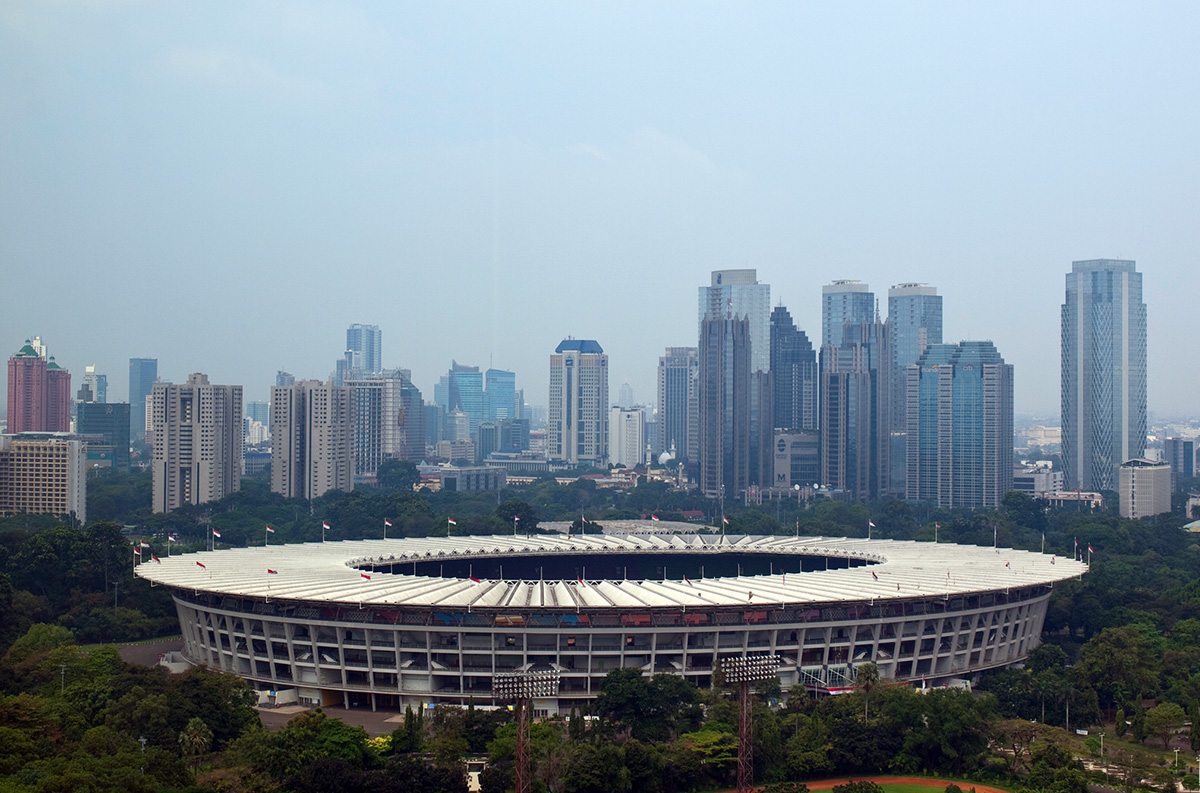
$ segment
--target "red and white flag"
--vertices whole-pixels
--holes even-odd
[[[520,521],[521,519],[519,515],[514,515],[514,521]],[[455,521],[451,521],[452,524]]]
[[[221,532],[215,529],[212,529],[212,535],[217,538],[221,538]]]
[[[728,517],[723,515],[722,518],[723,522],[725,525],[729,525],[730,521]]]
[[[277,573],[277,571],[269,568],[267,568],[267,574],[272,575],[278,574]]]
[[[456,520],[452,518],[448,518],[448,525],[457,525],[457,524]]]
[[[583,578],[577,577],[577,583],[581,586],[582,586],[586,587],[586,583],[581,579]]]
[[[1006,568],[1011,569],[1011,564],[1010,562],[1006,562],[1005,565]]]
[[[133,551],[135,555],[140,557],[142,555],[141,553],[141,549],[137,547],[134,547]]]
[[[657,515],[653,514],[651,516],[651,520],[654,521],[658,521],[660,520]]]
[[[206,565],[202,563],[197,561],[195,564],[201,568],[206,569]]]
[[[880,579],[875,571],[871,571],[874,580],[878,581]]]
[[[266,533],[275,533],[275,530],[271,527],[268,524],[265,528]]]
[[[149,548],[150,544],[144,541],[140,541],[139,543],[139,547],[144,548]],[[1090,550],[1090,545],[1089,548]]]
[[[371,576],[369,575],[364,573],[360,573],[361,578],[362,578],[366,580],[371,580]]]
[[[178,542],[178,538],[177,535],[172,534],[168,534],[168,541],[171,542]]]
[[[939,522],[935,522],[935,528],[940,529],[942,526]]]
[[[1054,556],[1052,556],[1052,558],[1050,561],[1051,564],[1055,564],[1056,562],[1056,555]]]
[[[874,522],[870,520],[869,519],[868,524],[870,528],[875,528],[876,526],[876,524],[872,523]]]
[[[1088,553],[1090,554],[1094,553],[1094,551],[1093,546],[1089,543],[1087,546]]]
[[[479,583],[481,582],[479,578],[472,576],[471,575],[468,579],[474,583]]]
[[[331,528],[329,523],[324,521],[323,520],[322,525],[323,530],[328,530]]]
[[[391,524],[390,520],[385,518],[383,522],[385,527],[389,528],[392,527],[392,522]]]
[[[691,586],[693,585],[691,581],[685,575],[684,580],[687,585]]]
[[[156,556],[152,554],[151,553],[151,558],[154,562],[159,563],[161,564],[161,560]]]

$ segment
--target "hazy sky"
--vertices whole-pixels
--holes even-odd
[[[839,277],[865,280],[885,304],[888,285],[928,281],[944,296],[946,341],[991,338],[1015,370],[1017,411],[1057,416],[1059,405],[1059,312],[1071,260],[1107,257],[1136,259],[1149,309],[1149,408],[1160,413],[1200,413],[1195,310],[1200,281],[1200,3],[430,3],[353,5],[298,2],[195,3],[3,0],[0,4],[0,348],[6,357],[39,333],[78,386],[85,363],[109,374],[110,401],[126,398],[128,357],[158,357],[160,376],[180,382],[193,370],[246,388],[246,399],[265,399],[279,367],[303,377],[328,377],[353,321],[384,328],[384,365],[409,367],[427,399],[452,360],[515,370],[531,404],[546,404],[549,354],[563,337],[595,338],[609,354],[612,391],[628,380],[641,401],[653,401],[656,363],[665,346],[696,345],[697,291],[713,269],[751,267],[817,342],[821,285]]]

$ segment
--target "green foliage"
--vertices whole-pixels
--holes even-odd
[[[866,780],[851,780],[844,784],[834,786],[831,793],[884,793],[883,788],[879,785],[873,782]]]
[[[1184,711],[1178,704],[1171,702],[1158,704],[1145,713],[1145,731],[1147,735],[1160,738],[1163,742],[1164,749],[1169,748],[1169,741],[1172,735],[1183,727],[1186,719]]]

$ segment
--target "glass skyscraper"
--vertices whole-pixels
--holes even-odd
[[[856,280],[838,280],[822,287],[822,346],[840,347],[843,342],[843,329],[846,323],[869,323],[875,319],[875,299],[867,284]]]
[[[770,367],[774,389],[773,402],[774,414],[773,429],[814,429],[817,425],[817,356],[805,332],[796,328],[786,307],[776,306],[770,315]]]
[[[488,419],[494,421],[501,421],[515,418],[515,372],[490,368],[485,373],[485,394],[487,406],[486,413]]]
[[[157,358],[130,358],[129,363],[129,379],[128,398],[130,406],[130,434],[133,439],[141,439],[145,437],[145,430],[147,410],[147,401],[157,377]]]
[[[1089,491],[1118,490],[1118,468],[1123,462],[1144,456],[1147,426],[1146,405],[1146,337],[1147,309],[1142,300],[1142,275],[1135,270],[1135,261],[1101,259],[1073,262],[1072,271],[1066,275],[1066,298],[1061,310],[1061,400],[1062,450],[1066,488]]]
[[[346,349],[354,354],[352,359],[356,365],[366,372],[377,373],[382,371],[382,360],[381,356],[382,336],[381,329],[376,325],[367,325],[355,323],[349,326],[346,333]]]

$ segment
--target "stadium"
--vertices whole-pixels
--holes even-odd
[[[622,522],[601,534],[451,537],[292,544],[177,555],[137,566],[137,575],[173,591],[188,662],[239,674],[250,681],[268,703],[397,709],[420,704],[495,704],[492,676],[521,670],[558,670],[559,696],[535,701],[537,713],[565,713],[595,697],[607,672],[623,667],[678,674],[704,687],[724,657],[777,654],[782,687],[801,683],[818,693],[837,693],[851,687],[856,665],[873,661],[884,678],[932,685],[1021,661],[1037,646],[1053,584],[1085,573],[1083,562],[1012,549],[888,540],[701,534],[690,524]]]

